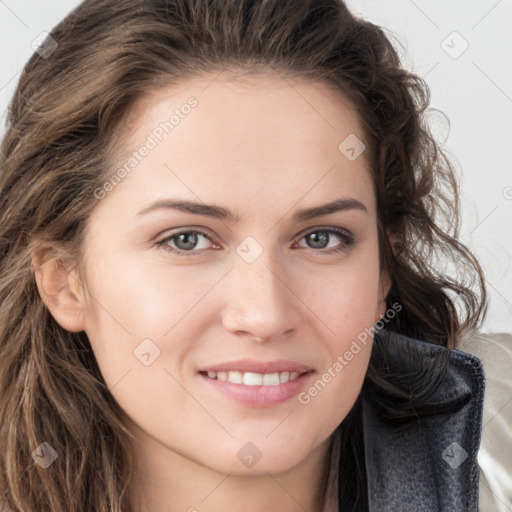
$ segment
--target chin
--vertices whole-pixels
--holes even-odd
[[[215,467],[210,466],[213,470],[222,474],[230,474],[233,476],[241,476],[245,477],[250,476],[256,477],[263,476],[268,476],[268,474],[276,474],[285,473],[300,464],[303,459],[285,454],[274,454],[270,457],[265,455],[251,467],[247,467],[237,459],[235,462],[231,457],[222,464],[215,465]]]
[[[205,460],[202,456],[204,465],[222,474],[231,474],[235,476],[264,476],[269,473],[274,474],[286,472],[300,464],[311,452],[305,443],[298,445],[283,442],[279,440],[275,442],[265,441],[263,436],[261,442],[257,440],[253,442],[230,440],[229,446],[220,451],[211,451]]]

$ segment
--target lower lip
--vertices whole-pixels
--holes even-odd
[[[216,390],[242,404],[255,407],[272,407],[287,401],[300,392],[305,386],[312,374],[312,371],[301,375],[292,381],[274,386],[249,386],[241,384],[234,384],[230,382],[212,379],[205,375],[200,374],[207,385],[211,386]]]

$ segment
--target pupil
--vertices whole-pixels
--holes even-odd
[[[309,236],[310,241],[313,243],[314,248],[323,248],[326,246],[322,244],[328,243],[327,242],[328,236],[326,232],[321,231],[319,232],[311,233]],[[318,240],[320,240],[320,245],[318,246],[314,245],[318,243]],[[318,233],[320,233],[320,236],[318,236]]]
[[[194,247],[197,242],[197,234],[193,233],[186,233],[178,235],[178,239],[179,243],[181,243],[184,238],[186,247],[180,247],[180,248],[185,250],[194,248]],[[187,239],[191,238],[193,242],[189,242],[189,244],[187,247]]]

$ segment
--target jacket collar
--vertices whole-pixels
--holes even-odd
[[[397,383],[396,389],[391,390],[367,380],[362,391],[362,415],[369,512],[393,512],[478,511],[478,481],[479,473],[477,459],[481,435],[485,382],[483,368],[479,359],[469,354],[382,329],[375,334],[371,361],[389,376],[385,379]],[[432,374],[438,372],[437,384],[429,387],[428,383]],[[409,398],[411,392],[423,394],[413,405]]]

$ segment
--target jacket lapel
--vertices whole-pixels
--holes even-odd
[[[366,380],[362,391],[362,414],[369,507],[370,512],[429,512],[444,511],[471,512],[478,511],[478,483],[479,471],[477,459],[481,436],[485,379],[481,362],[476,356],[388,331],[379,331],[375,336],[372,351],[372,360],[391,386]],[[432,383],[432,374],[437,375]],[[419,397],[412,401],[412,395]]]

